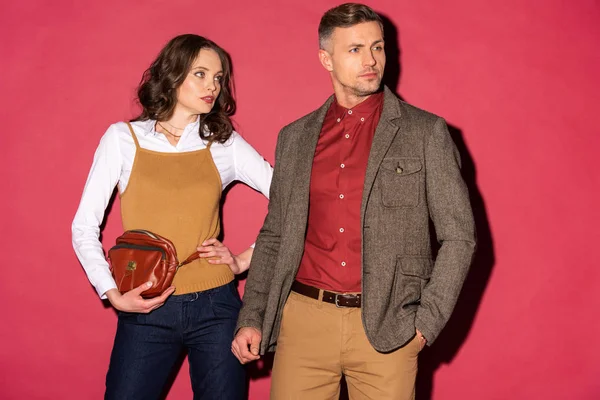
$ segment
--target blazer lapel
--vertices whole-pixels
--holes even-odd
[[[399,128],[393,121],[401,116],[399,101],[397,97],[384,85],[384,101],[382,113],[374,135],[371,147],[365,176],[361,208],[361,226],[364,226],[364,217],[368,200],[380,165],[387,151],[394,139],[399,129]]]
[[[289,178],[294,180],[293,187],[291,192],[290,205],[294,211],[295,220],[301,228],[297,230],[304,238],[308,216],[310,184],[314,156],[324,119],[333,100],[333,95],[321,107],[308,116],[301,132],[295,132],[295,134],[300,136],[297,142],[297,148],[291,149],[297,153],[293,156],[296,160],[292,176]]]

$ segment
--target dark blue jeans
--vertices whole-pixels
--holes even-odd
[[[222,399],[231,400],[244,399],[246,395],[246,382],[244,368],[231,352],[231,344],[241,301],[233,282],[226,285],[205,291],[185,295],[171,296],[164,305],[148,314],[126,313],[119,313],[117,330],[106,381],[106,390],[105,399],[124,399],[131,400],[160,398],[175,365],[181,358],[183,351],[187,351],[194,399]]]

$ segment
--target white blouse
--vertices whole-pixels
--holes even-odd
[[[136,150],[135,144],[126,123],[120,122],[110,126],[101,139],[95,154],[79,206],[72,224],[72,241],[74,249],[90,281],[101,298],[106,298],[105,293],[116,286],[109,269],[99,238],[100,228],[108,203],[116,185],[121,193],[125,191],[130,177]],[[229,140],[222,144],[214,142],[209,150],[220,175],[223,189],[232,182],[238,180],[245,183],[268,197],[272,174],[272,167],[235,130]],[[139,143],[142,148],[154,151],[168,153],[180,153],[194,151],[205,148],[207,143],[199,137],[199,121],[187,125],[177,145],[172,146],[164,135],[155,130],[155,120],[131,122]]]

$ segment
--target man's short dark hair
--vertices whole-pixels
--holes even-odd
[[[325,49],[325,43],[331,36],[336,28],[344,28],[349,27],[366,22],[378,22],[383,32],[383,25],[380,16],[369,7],[365,5],[357,3],[346,3],[328,10],[322,17],[318,28],[319,40],[319,45],[321,49]]]

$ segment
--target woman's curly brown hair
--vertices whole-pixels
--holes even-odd
[[[142,113],[132,121],[142,121],[151,119],[159,121],[164,121],[170,119],[177,103],[177,90],[184,81],[200,51],[204,49],[214,50],[218,55],[221,61],[223,72],[221,83],[221,91],[210,113],[200,115],[199,134],[202,139],[222,143],[226,142],[230,137],[233,131],[233,126],[230,116],[234,114],[236,107],[233,91],[232,70],[230,57],[226,51],[210,40],[194,34],[184,34],[174,38],[164,47],[151,65],[144,73],[137,91],[138,101],[142,107]]]

